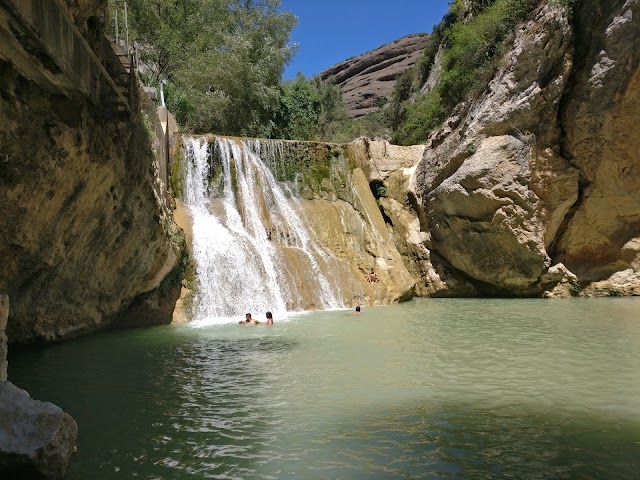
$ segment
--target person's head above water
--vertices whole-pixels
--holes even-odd
[[[268,319],[272,319],[273,317],[272,318],[272,313],[269,311],[267,311],[266,314],[266,318]]]
[[[355,310],[356,312],[360,312],[361,311],[361,307],[359,306],[357,306]]]
[[[248,320],[251,320],[251,313],[246,313],[245,317],[247,321]]]

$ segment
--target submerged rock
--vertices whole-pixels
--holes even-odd
[[[52,479],[60,479],[65,475],[70,457],[76,449],[75,445],[78,429],[73,418],[53,404],[32,399],[27,392],[18,388],[9,382],[4,381],[0,383],[0,477],[5,478],[31,478],[37,475]]]

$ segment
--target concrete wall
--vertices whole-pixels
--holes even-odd
[[[94,103],[99,103],[101,83],[108,85],[122,104],[128,106],[127,100],[118,89],[115,83],[85,39],[80,33],[66,7],[57,0],[0,0],[0,57],[13,63],[23,75],[50,90],[68,96],[79,93],[87,97]]]

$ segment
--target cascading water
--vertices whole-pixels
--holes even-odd
[[[245,312],[255,312],[261,315],[268,310],[283,314],[287,311],[304,309],[298,294],[301,282],[315,282],[311,289],[317,297],[306,301],[316,308],[325,309],[339,308],[344,305],[322,271],[328,271],[331,254],[319,245],[294,207],[296,201],[278,183],[259,155],[269,155],[272,161],[282,150],[282,141],[238,140],[217,137],[211,142],[199,137],[185,140],[186,166],[185,201],[193,219],[193,238],[192,253],[195,261],[198,286],[193,310],[194,320],[210,322],[221,322],[242,318]],[[291,269],[291,258],[295,258],[296,268]]]

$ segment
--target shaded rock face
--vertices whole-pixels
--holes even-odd
[[[5,478],[41,478],[60,479],[64,477],[70,457],[75,450],[78,428],[74,420],[58,407],[50,403],[33,400],[27,392],[16,387],[10,382],[0,380],[0,474]]]
[[[640,114],[640,1],[634,0],[609,2],[582,2],[576,10],[576,66],[561,116],[563,131],[566,137],[562,145],[562,154],[579,170],[582,188],[579,203],[567,220],[554,252],[558,259],[584,280],[603,281],[617,272],[629,269],[638,271],[640,264],[638,259],[640,235],[640,178],[636,171],[640,156],[640,129],[637,122]]]
[[[105,327],[117,319],[123,324],[136,324],[136,318],[125,319],[127,307],[139,296],[157,289],[169,272],[176,268],[180,254],[179,246],[171,240],[172,224],[171,213],[166,210],[154,190],[156,184],[150,135],[143,116],[116,117],[79,99],[61,98],[46,92],[22,77],[9,64],[1,65],[0,98],[0,208],[5,213],[0,228],[0,258],[4,259],[0,275],[0,290],[9,294],[12,305],[7,332],[12,342],[50,341]],[[153,323],[169,323],[171,317],[159,314]]]
[[[0,294],[0,382],[7,380],[7,372],[8,366],[7,359],[8,349],[6,332],[5,332],[8,320],[9,310],[9,300],[8,295]]]
[[[359,117],[377,111],[390,99],[395,86],[397,77],[416,62],[426,46],[429,36],[425,34],[416,34],[407,36],[373,50],[364,54],[342,62],[324,71],[320,75],[322,80],[327,81],[331,79],[340,87],[349,113],[353,117]]]
[[[65,0],[65,3],[69,12],[72,16],[76,24],[81,32],[86,33],[89,29],[87,22],[90,21],[98,21],[104,24],[108,18],[108,0]]]
[[[610,275],[613,286],[600,283],[598,289],[616,288],[626,294],[637,290],[640,200],[637,177],[630,174],[640,155],[638,128],[640,39],[640,1],[631,0],[614,2],[578,1],[573,24],[567,19],[566,12],[556,4],[543,2],[515,33],[499,69],[482,96],[467,105],[429,137],[425,154],[410,181],[410,195],[414,196],[428,247],[455,269],[458,277],[471,281],[481,294],[558,296],[566,293],[571,282],[605,281]]]

